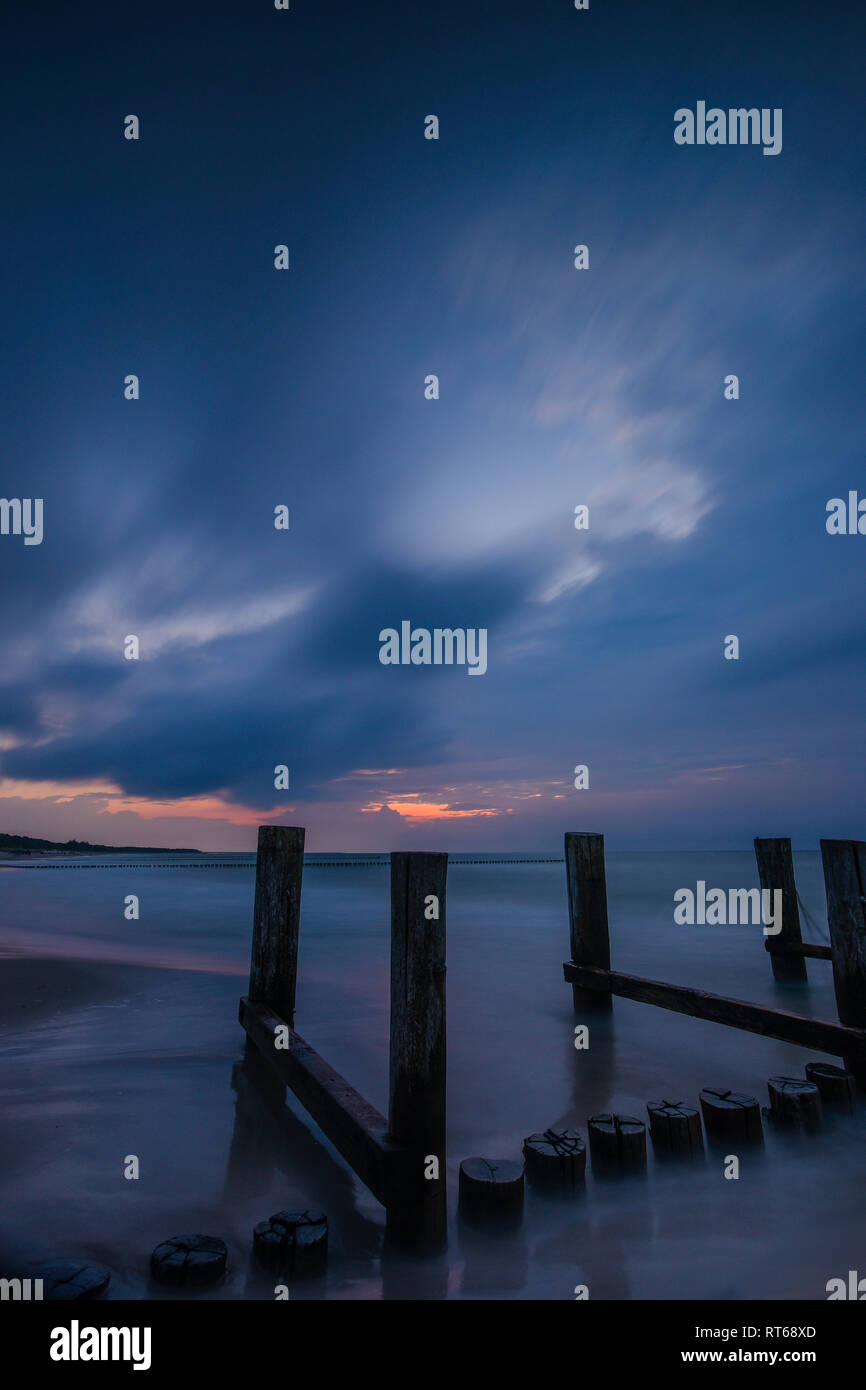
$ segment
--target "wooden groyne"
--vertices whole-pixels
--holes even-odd
[[[832,960],[832,951],[829,945],[803,942],[801,932],[798,895],[795,881],[791,840],[786,838],[764,839],[755,838],[754,843],[761,887],[771,891],[777,889],[782,892],[782,930],[777,935],[766,939],[765,948],[770,954],[774,978],[780,981],[807,981],[806,958]],[[837,842],[822,842],[822,851],[824,845]]]
[[[570,923],[571,960],[564,963],[564,979],[572,984],[575,1010],[610,1009],[616,995],[842,1057],[861,1090],[866,1088],[866,866],[866,843],[855,841],[822,840],[821,847],[827,897],[830,947],[808,947],[801,939],[790,840],[755,840],[762,887],[782,889],[782,931],[769,947],[776,979],[803,979],[805,955],[832,960],[839,1023],[822,1022],[793,1013],[703,991],[611,970],[603,835],[569,832],[565,837]]]
[[[303,828],[271,827],[259,828],[251,969],[248,995],[240,1000],[239,1019],[251,1041],[371,1192],[386,1207],[388,1236],[396,1243],[433,1249],[444,1240],[447,1220],[445,1168],[445,902],[447,854],[406,852],[391,855],[391,978],[389,1112],[387,1120],[313,1049],[294,1028],[304,836]]]
[[[434,853],[395,853],[390,856],[391,900],[389,1115],[383,1116],[294,1030],[304,851],[304,829],[272,826],[259,828],[250,984],[238,1011],[249,1045],[267,1063],[260,1083],[272,1108],[284,1109],[286,1086],[385,1210],[387,1235],[394,1244],[422,1251],[436,1251],[446,1240],[445,900],[448,856]],[[615,995],[844,1058],[845,1070],[814,1061],[806,1078],[770,1077],[768,1119],[775,1125],[815,1130],[821,1122],[822,1107],[851,1113],[854,1081],[866,1088],[866,845],[851,841],[822,841],[831,946],[824,952],[807,950],[801,936],[790,840],[756,840],[755,845],[762,888],[782,891],[781,929],[768,945],[776,978],[784,984],[801,981],[805,955],[831,959],[840,1021],[822,1021],[784,1010],[625,973],[612,968],[603,835],[568,832],[565,850],[571,957],[562,967],[578,1012],[612,1009]],[[578,1131],[548,1128],[526,1137],[522,1163],[510,1155],[465,1157],[460,1165],[459,1211],[466,1224],[522,1219],[524,1172],[532,1187],[573,1195],[583,1184],[587,1147]],[[649,1136],[661,1160],[704,1160],[703,1127],[709,1143],[763,1143],[760,1101],[730,1090],[707,1088],[700,1093],[700,1110],[686,1101],[658,1099],[648,1102]],[[588,1117],[588,1151],[596,1177],[646,1171],[648,1125],[637,1116],[604,1113]],[[310,1213],[277,1213],[265,1224],[267,1239],[285,1245],[283,1230],[309,1235]]]

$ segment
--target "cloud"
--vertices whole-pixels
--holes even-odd
[[[139,636],[142,660],[149,660],[171,647],[196,648],[226,639],[259,633],[303,611],[309,604],[314,590],[312,585],[292,587],[281,592],[257,592],[211,599],[210,603],[190,601],[188,586],[177,579],[185,572],[173,550],[156,560],[149,574],[138,572],[133,579],[119,582],[117,573],[110,573],[90,588],[71,597],[58,621],[64,648],[72,654],[84,651],[118,653],[127,632]],[[172,578],[170,586],[163,584],[155,590],[149,579],[165,565]],[[252,576],[243,576],[243,586],[249,588]]]
[[[500,91],[502,122],[477,122],[477,81],[468,63],[464,108],[451,112],[465,155],[434,180],[368,144],[367,159],[341,167],[338,192],[320,178],[325,147],[311,147],[303,230],[290,313],[272,274],[253,269],[274,205],[269,156],[232,221],[220,168],[200,169],[196,206],[217,235],[203,258],[196,223],[177,223],[177,185],[153,166],[153,200],[135,226],[147,256],[102,233],[129,215],[122,186],[98,180],[110,203],[82,201],[72,180],[69,255],[82,271],[75,302],[62,294],[22,241],[9,337],[20,346],[9,388],[22,394],[8,467],[46,498],[46,542],[36,550],[0,546],[0,763],[9,807],[147,823],[207,821],[210,840],[274,816],[274,764],[290,766],[293,807],[325,836],[366,836],[369,826],[513,837],[559,822],[573,798],[567,772],[579,760],[591,764],[593,805],[621,825],[675,801],[675,776],[743,785],[736,773],[701,772],[808,746],[812,758],[858,736],[862,634],[852,617],[865,590],[858,551],[821,548],[824,500],[846,488],[863,427],[851,293],[859,253],[844,196],[845,163],[733,160],[685,164],[674,147],[655,69],[611,123],[603,72],[589,70],[576,107],[573,58],[544,50],[559,84],[540,108],[515,104],[516,67]],[[378,631],[407,617],[418,625],[488,628],[488,674],[474,681],[447,670],[386,670],[378,664]],[[127,343],[132,321],[145,391],[134,408],[105,392],[105,345]],[[46,396],[39,342],[66,341],[74,331],[80,351]],[[369,199],[379,215],[356,221],[348,255],[342,212]],[[402,117],[403,88],[388,86],[382,126]],[[741,663],[724,663],[720,641],[731,630],[743,636]],[[237,130],[238,149],[256,147],[259,112]],[[275,537],[272,507],[291,505],[292,532]],[[429,370],[440,374],[441,399],[425,402],[421,383]],[[722,400],[723,376],[741,373],[741,401]],[[590,244],[591,270],[572,269],[571,246]],[[127,632],[142,639],[141,662],[121,659]],[[590,506],[590,531],[574,531],[577,503]],[[96,331],[77,333],[84,309]]]
[[[214,820],[238,826],[254,826],[261,822],[272,821],[293,814],[295,807],[282,805],[264,810],[235,804],[229,799],[217,796],[209,797],[188,797],[175,800],[149,800],[118,795],[108,798],[104,810],[111,815],[130,812],[143,821],[180,818],[209,821]]]
[[[384,809],[394,812],[400,817],[411,822],[424,822],[481,817],[491,817],[511,813],[493,808],[453,808],[447,803],[432,803],[407,799],[403,800],[389,800],[383,808],[383,803],[372,803],[359,809],[365,813],[379,813]]]

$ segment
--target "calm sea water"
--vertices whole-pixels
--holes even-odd
[[[231,1272],[216,1297],[273,1297],[248,1261],[252,1225],[282,1207],[318,1205],[331,1216],[332,1250],[327,1281],[292,1290],[292,1298],[458,1297],[572,1299],[575,1285],[588,1284],[591,1298],[824,1298],[827,1279],[866,1267],[862,1190],[864,1125],[859,1117],[803,1139],[770,1132],[762,1154],[743,1154],[739,1180],[725,1180],[721,1154],[685,1171],[650,1160],[647,1176],[610,1186],[587,1178],[585,1195],[567,1204],[529,1194],[520,1233],[482,1240],[453,1221],[447,1256],[438,1260],[381,1258],[383,1212],[298,1107],[279,1129],[248,1096],[238,1117],[231,1075],[244,1047],[236,1013],[249,962],[254,870],[249,856],[218,856],[214,862],[238,867],[165,868],[145,860],[126,867],[0,869],[0,951],[149,967],[127,972],[118,997],[39,1019],[0,1036],[0,1100],[9,1138],[0,1183],[2,1254],[7,1263],[59,1257],[99,1260],[112,1268],[114,1297],[163,1297],[147,1280],[148,1252],[163,1238],[195,1229],[222,1236],[231,1246]],[[592,1018],[589,1051],[574,1050],[572,996],[560,968],[569,954],[564,864],[459,863],[448,867],[449,1186],[454,1209],[459,1161],[468,1155],[520,1158],[523,1137],[552,1125],[585,1129],[589,1114],[611,1109],[645,1118],[649,1099],[696,1101],[702,1086],[722,1085],[766,1099],[766,1078],[774,1074],[799,1075],[815,1053],[619,999],[610,1018]],[[754,858],[738,853],[608,854],[608,883],[613,965],[623,970],[836,1020],[829,964],[810,961],[808,986],[776,986],[759,927],[681,927],[673,923],[673,893],[703,878],[710,887],[757,887]],[[296,1027],[328,1060],[383,1112],[387,1111],[389,882],[386,862],[373,867],[306,866]],[[802,902],[825,935],[826,912],[818,854],[795,856]],[[130,892],[140,897],[140,920],[125,921],[122,902]],[[138,1181],[123,1179],[124,1158],[134,1153],[141,1163]]]

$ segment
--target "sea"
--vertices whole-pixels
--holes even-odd
[[[456,1209],[458,1164],[469,1156],[521,1160],[523,1138],[551,1127],[585,1131],[589,1116],[609,1110],[646,1120],[646,1103],[660,1099],[696,1103],[702,1087],[730,1088],[766,1102],[769,1076],[802,1076],[806,1061],[836,1058],[619,998],[610,1014],[577,1017],[561,965],[570,955],[564,862],[547,855],[452,855],[447,891],[448,1181],[451,1214],[447,1250],[437,1257],[395,1255],[384,1246],[384,1211],[293,1098],[277,1118],[261,1102],[239,1067],[245,1048],[236,1010],[248,978],[255,871],[254,855],[8,859],[0,869],[0,971],[9,955],[96,965],[114,981],[109,995],[61,1004],[25,1021],[0,1020],[0,1101],[6,1137],[0,1169],[0,1259],[23,1270],[55,1258],[102,1264],[112,1272],[106,1298],[175,1297],[149,1278],[150,1250],[173,1235],[196,1232],[223,1237],[230,1251],[223,1283],[189,1298],[274,1298],[274,1282],[251,1259],[252,1227],[281,1209],[321,1209],[330,1220],[328,1275],[291,1289],[292,1299],[825,1299],[827,1281],[866,1267],[863,1116],[829,1121],[818,1134],[782,1133],[768,1123],[763,1148],[740,1152],[737,1178],[725,1152],[708,1149],[703,1163],[673,1164],[650,1151],[646,1174],[605,1182],[588,1169],[584,1190],[569,1199],[527,1191],[523,1221],[505,1233],[466,1228]],[[387,855],[310,855],[304,865],[296,1028],[368,1101],[387,1114],[389,981],[389,872]],[[608,853],[607,869],[612,965],[621,970],[836,1021],[831,966],[810,959],[808,985],[774,983],[761,925],[681,926],[674,922],[674,893],[703,879],[709,888],[758,887],[754,857],[738,852]],[[794,854],[805,939],[827,942],[826,907],[819,854]],[[589,1047],[575,1048],[575,1026],[589,1023]],[[138,899],[138,918],[127,918],[131,894]]]

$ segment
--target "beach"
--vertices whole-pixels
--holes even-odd
[[[129,971],[121,967],[85,965],[74,961],[47,957],[25,958],[2,954],[0,961],[0,1030],[13,1032],[37,1019],[104,1002],[122,992],[129,978]]]
[[[861,1218],[862,1117],[805,1138],[768,1132],[763,1152],[743,1159],[738,1182],[726,1181],[718,1154],[684,1173],[651,1157],[645,1177],[607,1185],[588,1172],[585,1193],[565,1205],[529,1191],[522,1228],[500,1241],[464,1229],[455,1213],[459,1161],[472,1154],[519,1159],[524,1136],[553,1125],[586,1131],[587,1116],[606,1109],[645,1118],[648,1100],[695,1100],[702,1086],[725,1085],[766,1100],[767,1076],[800,1075],[815,1053],[618,999],[611,1015],[591,1021],[589,1051],[576,1052],[571,991],[561,978],[568,937],[562,864],[451,864],[448,885],[448,1177],[451,1218],[447,1254],[432,1261],[383,1253],[384,1212],[294,1101],[275,1122],[243,1069],[244,1037],[236,1016],[248,969],[253,883],[252,860],[231,869],[208,871],[151,867],[0,871],[0,1102],[6,1122],[0,1153],[0,1273],[24,1273],[53,1257],[97,1262],[112,1270],[107,1298],[173,1297],[148,1278],[149,1253],[161,1240],[190,1230],[220,1236],[230,1245],[225,1282],[194,1297],[273,1298],[273,1286],[250,1261],[252,1227],[280,1209],[318,1206],[330,1216],[331,1244],[327,1279],[292,1289],[292,1298],[573,1298],[576,1285],[588,1284],[591,1298],[817,1299],[830,1279],[858,1266],[866,1221]],[[381,1111],[388,1105],[388,870],[376,867],[304,870],[297,1029]],[[608,856],[612,950],[619,968],[834,1019],[830,966],[813,961],[808,986],[780,991],[754,927],[677,927],[671,897],[683,882],[752,883],[755,861],[743,854]],[[822,909],[819,856],[797,855],[798,883],[817,919]],[[140,896],[141,920],[125,923],[121,903],[129,891]],[[139,1178],[123,1177],[129,1155],[139,1157]]]

